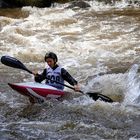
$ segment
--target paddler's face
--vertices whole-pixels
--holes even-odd
[[[51,58],[47,58],[46,61],[48,65],[52,68],[55,66],[56,62],[55,63],[54,59]]]

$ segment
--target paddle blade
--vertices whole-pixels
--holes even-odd
[[[90,92],[85,94],[88,94],[94,101],[95,99],[95,101],[99,99],[106,102],[112,103],[114,101],[112,99],[108,97],[97,92],[93,93]]]
[[[25,67],[24,64],[20,62],[20,61],[15,58],[8,56],[2,56],[1,59],[1,61],[4,65],[9,66],[15,68],[21,69],[27,71],[32,74],[32,72]]]

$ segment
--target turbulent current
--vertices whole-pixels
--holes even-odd
[[[0,9],[0,57],[4,55],[9,55],[18,59],[24,63],[30,70],[41,72],[45,67],[44,56],[47,51],[54,51],[58,56],[59,64],[67,70],[79,83],[84,91],[98,91],[114,100],[113,104],[100,101],[94,101],[89,97],[80,93],[72,91],[71,89],[65,88],[65,91],[71,92],[60,100],[52,99],[48,100],[41,104],[36,104],[32,105],[26,97],[18,94],[9,87],[6,83],[23,82],[30,82],[34,81],[34,77],[25,71],[8,67],[0,63],[0,139],[3,140],[53,140],[140,140],[140,77],[139,73],[140,61],[140,9],[136,4],[128,5],[126,1],[118,2],[113,5],[106,5],[102,3],[88,1],[91,7],[86,9],[73,8],[71,9],[66,8],[68,4],[59,5],[49,8],[25,7],[18,9]]]

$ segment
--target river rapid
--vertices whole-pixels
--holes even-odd
[[[129,7],[127,1],[123,1],[111,6],[96,2],[88,2],[92,6],[87,9],[81,9],[77,8],[71,9],[66,9],[68,4],[59,5],[49,8],[24,7],[21,9],[0,9],[0,57],[4,55],[9,55],[15,57],[25,64],[31,70],[35,70],[40,72],[45,68],[44,56],[47,51],[54,51],[58,56],[59,64],[68,70],[71,75],[79,82],[83,91],[99,91],[103,94],[113,99],[115,103],[106,103],[102,101],[94,101],[87,96],[66,88],[64,89],[71,93],[61,100],[51,99],[41,104],[31,104],[26,97],[18,94],[9,87],[7,83],[34,81],[33,76],[24,71],[5,66],[0,62],[0,140],[27,140],[25,139],[35,140],[41,139],[46,140],[140,140],[140,134],[140,78],[139,74],[140,58],[140,9],[137,5],[133,4]]]

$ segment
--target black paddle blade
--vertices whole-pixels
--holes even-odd
[[[18,60],[15,58],[8,56],[2,56],[1,59],[1,61],[4,65],[9,66],[15,68],[21,69],[27,71],[32,74],[32,72],[26,68],[23,64],[24,63],[22,63]]]
[[[112,99],[108,97],[97,92],[93,93],[89,93],[91,92],[85,94],[88,94],[94,101],[95,99],[95,101],[99,99],[106,102],[112,103],[114,101]]]

